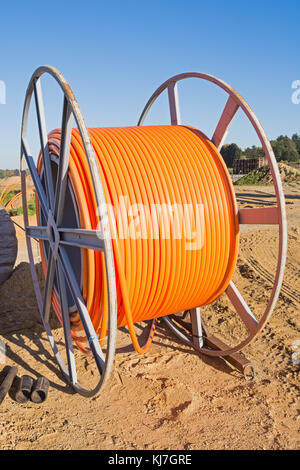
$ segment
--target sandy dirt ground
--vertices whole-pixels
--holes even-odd
[[[0,449],[242,449],[299,449],[300,406],[299,393],[299,368],[296,349],[300,349],[299,307],[300,303],[300,187],[285,185],[288,220],[288,258],[283,287],[276,308],[270,321],[253,343],[244,349],[245,356],[254,364],[257,375],[253,381],[246,381],[242,375],[224,360],[200,355],[179,341],[168,329],[163,321],[159,321],[153,344],[148,353],[141,356],[134,351],[125,328],[118,331],[116,360],[111,378],[99,396],[89,399],[77,395],[64,382],[54,359],[40,321],[30,274],[23,232],[18,227],[19,252],[16,268],[12,276],[0,289],[0,338],[6,345],[6,365],[19,365],[19,375],[46,376],[51,383],[47,401],[39,406],[33,403],[19,404],[14,400],[13,389],[0,407]],[[240,253],[234,280],[258,319],[262,315],[270,294],[275,271],[278,235],[277,227],[242,227]],[[236,344],[246,335],[243,326],[223,295],[214,305],[203,308],[203,315],[212,331],[230,344]],[[240,207],[272,205],[275,201],[270,187],[235,187]],[[83,381],[96,379],[92,363],[76,350],[79,372]],[[63,348],[63,331],[54,317],[51,322],[58,345]],[[146,333],[141,324],[137,329],[144,338]],[[16,222],[22,225],[22,218],[15,218]],[[35,254],[38,262],[38,250],[35,246]]]

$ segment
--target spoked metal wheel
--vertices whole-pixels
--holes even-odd
[[[24,224],[26,229],[26,239],[34,287],[42,320],[54,353],[64,377],[74,390],[85,396],[92,396],[97,393],[109,375],[114,358],[117,321],[115,270],[110,231],[105,214],[105,201],[95,155],[84,120],[76,100],[68,84],[59,71],[52,67],[45,66],[37,69],[32,76],[26,94],[22,123],[21,142],[21,170],[23,201]],[[79,269],[81,249],[90,249],[104,252],[106,279],[108,294],[108,327],[106,351],[102,350],[94,328],[82,293],[81,274],[74,263],[73,256],[77,258]],[[74,121],[79,131],[87,160],[97,207],[102,210],[98,226],[101,230],[87,230],[80,227],[68,172],[72,125]],[[61,140],[58,158],[50,154],[49,149],[41,84],[41,77],[45,73],[55,79],[63,94],[63,104],[61,126]],[[99,375],[96,386],[92,388],[82,386],[78,378],[70,321],[70,315],[74,310],[78,312],[91,352],[96,364]],[[32,95],[34,97],[41,150],[42,169],[38,169],[31,153],[27,138],[28,117]],[[60,353],[49,324],[49,320],[52,298],[54,290],[59,300],[65,340],[65,361]],[[29,169],[38,199],[40,225],[30,227],[29,222],[26,195],[26,175]],[[42,241],[45,250],[47,265],[44,293],[42,293],[39,283],[32,250],[32,238]],[[70,197],[73,201],[74,217],[65,225],[66,217],[70,212]]]
[[[177,82],[189,78],[197,78],[214,83],[229,95],[224,109],[211,139],[215,146],[220,150],[236,112],[241,108],[254,128],[263,148],[271,170],[276,198],[276,207],[240,209],[238,215],[240,224],[267,224],[278,225],[279,231],[279,244],[277,262],[274,283],[268,303],[261,318],[258,322],[232,280],[226,290],[227,295],[245,326],[248,332],[247,337],[234,347],[224,345],[219,349],[208,348],[203,345],[200,312],[199,308],[191,310],[191,317],[193,328],[193,335],[200,339],[198,348],[204,353],[211,356],[227,356],[240,350],[251,342],[263,327],[271,315],[277,301],[282,283],[286,258],[287,242],[287,229],[284,196],[278,166],[271,145],[259,121],[249,106],[235,90],[222,80],[204,73],[191,72],[174,76],[162,84],[152,95],[146,105],[137,124],[142,125],[151,107],[158,97],[166,89],[168,93],[171,125],[180,125],[180,115]],[[174,333],[182,340],[193,347],[196,343],[182,331],[170,317],[163,317]]]

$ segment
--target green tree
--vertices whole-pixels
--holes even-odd
[[[294,162],[299,160],[299,154],[295,143],[293,140],[286,136],[280,135],[275,141],[271,141],[271,144],[277,161],[294,161]]]
[[[295,134],[297,133],[293,134],[292,139],[295,145],[299,155],[300,157],[300,134]]]
[[[252,147],[247,147],[243,152],[243,153],[246,157],[247,158],[256,158],[263,157],[264,155],[264,151],[262,147],[257,147],[253,145]]]
[[[228,168],[232,168],[233,164],[233,160],[240,159],[242,155],[242,150],[239,148],[237,144],[233,143],[231,144],[226,144],[222,146],[221,152],[220,152]]]

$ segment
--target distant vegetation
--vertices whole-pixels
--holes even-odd
[[[4,206],[18,193],[20,192],[20,189],[16,189],[18,190],[12,190],[8,193],[4,199],[3,198],[2,205]]]
[[[29,216],[37,214],[36,213],[36,209],[35,198],[32,198],[28,203],[28,214]],[[8,212],[10,216],[14,216],[23,214],[23,208],[21,207],[17,208],[10,208],[8,211]]]
[[[241,185],[265,185],[272,184],[273,180],[271,171],[268,165],[251,171],[236,181],[235,180],[234,185],[240,186]],[[292,168],[291,166],[281,162],[277,164],[282,182],[293,186],[300,183],[300,172],[296,169]]]
[[[265,177],[268,174],[269,168],[268,166],[264,166],[259,169],[251,171],[238,180],[234,182],[234,185],[255,185],[260,184],[260,183]]]
[[[282,161],[286,163],[299,164],[300,162],[300,134],[294,134],[291,138],[281,135],[276,140],[270,141],[277,161]],[[228,144],[222,146],[221,153],[228,168],[232,168],[234,159],[249,158],[256,158],[264,156],[264,152],[262,147],[253,146],[242,150],[236,143]]]
[[[0,169],[0,179],[1,179],[13,176],[20,176],[20,170],[16,169],[10,170],[4,170]]]

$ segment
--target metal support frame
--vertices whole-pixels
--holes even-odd
[[[193,335],[191,340],[174,322],[170,317],[164,317],[165,321],[175,334],[183,341],[201,352],[210,356],[234,357],[235,354],[251,342],[268,321],[273,311],[278,298],[283,279],[287,247],[287,227],[284,196],[278,166],[270,143],[261,124],[250,107],[240,95],[229,85],[223,81],[209,74],[194,72],[175,75],[167,80],[155,91],[146,104],[138,121],[138,126],[143,125],[147,115],[154,103],[164,90],[168,91],[171,125],[180,125],[180,111],[177,84],[184,79],[193,78],[201,79],[212,83],[225,91],[228,96],[226,104],[211,139],[216,148],[220,151],[229,130],[231,124],[239,108],[241,108],[254,128],[263,148],[271,170],[277,203],[276,207],[271,207],[240,209],[238,215],[240,224],[266,224],[279,225],[279,238],[278,257],[273,288],[265,310],[259,322],[256,319],[232,280],[226,290],[227,295],[249,333],[247,338],[234,347],[227,346],[208,332],[205,328],[204,343],[199,344],[197,338],[201,329],[201,323],[200,310],[194,309],[191,314],[192,329]]]
[[[184,312],[183,318],[178,318],[176,313],[174,314],[172,320],[168,317],[164,317],[163,319],[174,333],[187,345],[194,348],[197,352],[202,353],[204,343],[209,347],[221,351],[227,348],[226,344],[210,333],[204,320],[201,319],[200,308],[196,308]],[[240,352],[236,352],[222,358],[243,374],[246,380],[254,379],[255,375],[254,365]],[[192,336],[191,340],[183,333],[183,329],[189,331]],[[189,312],[190,318],[190,323],[188,324],[184,319]],[[182,328],[178,329],[177,325],[178,325]]]
[[[70,146],[73,121],[78,128],[82,141],[91,176],[97,207],[105,207],[105,199],[101,181],[98,171],[96,158],[82,114],[72,91],[62,74],[53,67],[45,66],[39,68],[33,73],[26,92],[21,131],[21,175],[24,222],[27,246],[34,287],[42,320],[52,348],[65,379],[76,391],[85,396],[92,396],[97,393],[108,377],[113,363],[117,324],[117,311],[115,269],[109,224],[102,226],[99,218],[100,230],[87,230],[76,227],[66,228],[62,227],[67,188],[70,183],[68,175]],[[82,296],[82,291],[75,274],[66,249],[69,246],[97,250],[104,253],[109,305],[109,317],[107,342],[105,355],[102,350],[89,315],[86,303]],[[51,156],[49,152],[48,138],[41,82],[42,74],[48,74],[56,80],[63,94],[63,100],[60,153],[57,161],[58,167],[56,183],[54,182],[51,167]],[[78,381],[70,322],[70,309],[68,303],[67,286],[77,309],[100,376],[96,388],[86,389]],[[60,303],[65,341],[67,365],[63,360],[52,334],[49,319],[55,276],[57,284],[57,292]],[[33,94],[35,105],[42,157],[42,171],[40,175],[33,159],[27,140],[28,115]],[[35,267],[31,241],[33,237],[48,245],[47,266],[44,294],[41,292]],[[41,226],[29,226],[26,192],[26,178],[27,168],[29,169],[39,202]]]
[[[97,207],[105,208],[105,199],[101,180],[98,172],[97,161],[81,111],[70,87],[60,72],[52,67],[44,66],[39,68],[33,73],[27,89],[24,106],[21,135],[21,176],[24,222],[27,246],[33,282],[41,317],[53,351],[65,379],[77,392],[85,396],[94,396],[108,378],[113,362],[117,325],[117,307],[115,269],[109,224],[101,225],[101,237],[98,230],[88,230],[76,227],[68,228],[62,226],[67,187],[70,183],[68,174],[71,137],[73,120],[79,131],[90,171]],[[239,107],[243,109],[256,131],[264,149],[271,168],[275,188],[277,204],[276,208],[244,209],[239,211],[239,222],[248,224],[271,223],[279,226],[279,245],[278,260],[274,284],[269,302],[261,320],[257,321],[232,281],[226,292],[249,331],[249,337],[234,348],[228,347],[212,336],[202,322],[199,308],[191,309],[192,333],[191,339],[168,317],[163,318],[181,340],[203,353],[213,356],[220,356],[234,358],[234,354],[248,344],[262,328],[270,316],[277,300],[282,282],[286,253],[287,238],[284,199],[280,178],[273,151],[261,125],[250,108],[240,96],[226,83],[210,75],[198,73],[186,73],[171,78],[158,88],[146,105],[138,123],[142,125],[149,110],[156,99],[164,90],[168,89],[171,122],[174,126],[180,124],[180,115],[177,82],[183,79],[194,77],[204,79],[216,84],[228,93],[229,97],[211,141],[220,149],[233,118]],[[86,304],[82,296],[82,290],[76,276],[67,252],[67,246],[97,250],[104,253],[109,305],[109,317],[106,353],[103,352],[91,321]],[[53,180],[44,107],[41,80],[42,74],[47,74],[56,80],[64,96],[62,115],[60,152],[57,160],[58,168],[56,183]],[[71,293],[76,308],[78,312],[100,376],[98,383],[94,389],[86,389],[78,381],[70,322],[70,310],[67,291]],[[67,360],[67,365],[63,360],[53,337],[49,321],[52,295],[55,288],[55,277],[61,309]],[[36,106],[37,126],[41,145],[43,181],[32,156],[27,140],[28,116],[32,95]],[[32,243],[33,237],[48,245],[47,268],[44,293],[42,295],[34,262]],[[27,169],[29,169],[39,202],[41,225],[30,227],[27,207],[26,186]],[[104,220],[108,220],[104,213]]]

